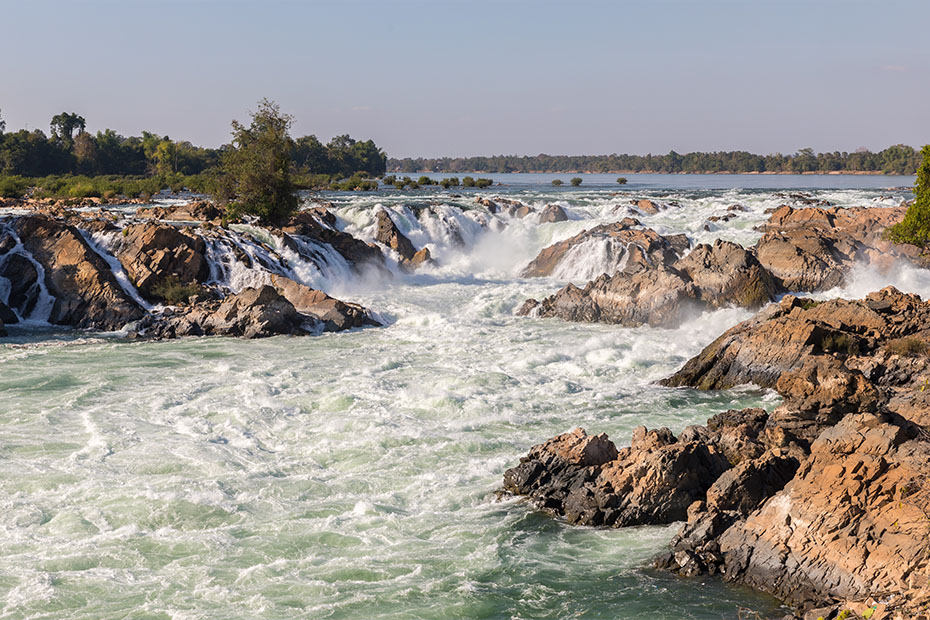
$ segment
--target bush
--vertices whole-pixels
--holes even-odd
[[[621,185],[623,185],[627,184],[628,180],[624,177],[618,177],[617,179],[617,183]]]
[[[396,177],[393,175],[389,175],[382,178],[382,182],[386,185],[392,185],[396,182]]]
[[[886,351],[890,353],[906,357],[914,357],[926,354],[928,347],[926,342],[916,337],[903,337],[888,342],[885,346]]]
[[[847,355],[856,355],[860,353],[858,341],[844,333],[833,333],[825,336],[821,342],[821,348],[824,352],[831,353],[839,353]]]
[[[467,176],[463,178],[462,185],[465,187],[475,187],[476,183],[473,177],[469,176]]]
[[[554,186],[561,186],[563,183],[563,181],[559,179],[555,179],[550,183]]]
[[[488,178],[478,178],[475,182],[475,186],[479,188],[486,188],[492,185],[493,183],[492,179]]]
[[[10,176],[0,178],[0,197],[9,198],[22,198],[29,186],[28,182],[25,178],[18,176]]]
[[[917,177],[914,189],[915,200],[908,208],[903,220],[886,230],[886,236],[895,243],[908,243],[922,247],[930,244],[930,145],[926,145],[921,149],[922,161],[917,171]]]
[[[582,178],[578,177],[573,177],[570,181],[571,185],[575,187],[580,186],[582,182]]]
[[[190,297],[201,293],[202,287],[196,283],[183,283],[173,274],[168,276],[152,286],[151,291],[152,296],[170,305],[176,305],[182,303],[186,303]]]

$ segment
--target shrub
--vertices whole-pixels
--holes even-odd
[[[492,179],[488,178],[478,178],[475,182],[475,186],[479,188],[486,188],[492,185],[493,183]]]
[[[23,177],[15,176],[10,176],[6,177],[0,178],[0,197],[9,198],[22,198],[28,187],[28,182]]]
[[[616,181],[617,181],[618,184],[623,185],[627,184],[628,180],[624,177],[618,177]]]
[[[396,182],[396,177],[393,175],[387,175],[382,178],[382,182],[386,185],[392,185]]]
[[[186,303],[191,296],[199,294],[203,289],[198,283],[184,283],[180,282],[177,276],[173,274],[166,277],[151,287],[151,295],[156,298],[170,305],[176,305],[182,303]]]
[[[821,348],[824,352],[833,353],[839,353],[847,355],[857,355],[859,352],[859,342],[845,333],[832,333],[825,336],[821,342]]]
[[[802,309],[808,310],[821,304],[822,302],[807,298],[799,300],[799,304]]]
[[[890,353],[906,357],[914,357],[926,354],[928,347],[926,342],[916,337],[903,337],[888,342],[885,346],[886,351]]]
[[[561,186],[563,183],[563,181],[559,179],[555,179],[551,182],[553,186]]]
[[[465,176],[462,181],[462,185],[465,187],[475,187],[476,183],[473,177],[469,176]]]
[[[917,171],[917,177],[914,189],[915,200],[908,208],[902,221],[886,229],[886,236],[895,243],[908,243],[919,246],[926,246],[930,241],[930,145],[926,145],[921,149],[922,161]]]
[[[573,177],[570,181],[571,185],[575,187],[580,186],[582,182],[582,178],[578,177]]]

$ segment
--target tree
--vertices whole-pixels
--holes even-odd
[[[50,125],[51,134],[53,138],[66,144],[70,147],[73,143],[73,137],[75,132],[80,133],[85,130],[86,123],[84,118],[74,113],[62,113],[54,116],[51,120]]]
[[[263,98],[256,111],[251,114],[251,124],[247,127],[233,119],[232,124],[232,147],[225,154],[223,160],[224,176],[221,189],[218,193],[220,198],[231,198],[230,215],[251,214],[268,223],[281,223],[297,210],[298,203],[292,178],[292,163],[291,154],[295,145],[288,132],[293,120],[291,116],[281,112],[278,104]]]
[[[578,177],[573,177],[570,181],[571,185],[575,187],[580,186],[582,182],[582,178]]]
[[[923,159],[917,170],[917,176],[914,189],[915,199],[908,209],[902,221],[887,229],[887,236],[896,243],[908,243],[920,246],[927,246],[930,242],[930,145],[925,145],[920,152]]]
[[[555,179],[551,182],[553,186],[559,186],[563,184],[563,182],[559,179]]]
[[[628,180],[624,177],[618,177],[617,179],[617,183],[621,185],[623,185],[627,184]]]

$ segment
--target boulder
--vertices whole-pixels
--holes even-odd
[[[388,213],[383,209],[379,209],[376,218],[377,228],[375,239],[379,242],[389,247],[395,251],[406,261],[411,260],[416,252],[415,248],[408,238],[402,234],[396,226]]]
[[[507,471],[504,476],[504,490],[517,495],[526,495],[543,510],[566,518],[571,524],[619,526],[668,523],[685,518],[688,506],[704,495],[710,486],[729,466],[723,457],[700,442],[678,442],[666,428],[651,432],[641,428],[635,431],[633,447],[617,450],[605,435],[589,436],[581,429],[554,438],[531,449],[518,466]]]
[[[551,204],[546,206],[540,214],[539,219],[540,223],[554,223],[567,221],[568,217],[564,210],[560,206]]]
[[[653,215],[659,212],[660,208],[658,204],[648,199],[641,199],[639,200],[632,200],[631,204],[635,205],[638,210],[647,215]]]
[[[268,284],[259,288],[247,288],[220,301],[206,301],[198,303],[182,311],[156,315],[147,315],[132,328],[133,336],[148,338],[173,338],[185,336],[201,336],[218,335],[254,338],[288,334],[301,335],[312,333],[314,327],[306,317],[297,311],[293,304]]]
[[[316,290],[279,275],[272,275],[271,280],[275,289],[289,301],[298,312],[312,317],[323,324],[323,331],[331,332],[366,326],[380,326],[381,324],[372,318],[369,312],[363,307],[358,304],[343,302],[328,295],[322,291]]]
[[[524,277],[536,277],[551,276],[564,259],[580,259],[588,254],[587,250],[592,244],[603,243],[616,244],[625,256],[624,271],[632,272],[644,269],[651,265],[671,265],[678,257],[678,250],[669,240],[650,229],[632,229],[629,222],[618,222],[611,224],[600,225],[577,234],[570,238],[545,248],[527,266],[520,274]]]
[[[696,247],[686,256],[674,264],[675,268],[688,277],[696,288],[698,299],[710,308],[733,306],[755,309],[773,300],[778,291],[777,287],[771,276],[759,263],[751,252],[732,242],[718,240],[712,245],[703,244]]]
[[[42,215],[30,215],[15,218],[10,223],[26,249],[45,271],[45,285],[55,300],[48,320],[53,324],[92,329],[115,330],[142,316],[143,310],[119,285],[106,262],[88,244],[77,228]]]
[[[367,267],[379,269],[383,275],[388,276],[389,272],[384,268],[384,256],[380,248],[374,244],[368,244],[336,228],[336,221],[334,216],[324,208],[315,208],[295,213],[284,226],[274,231],[278,234],[305,237],[320,243],[326,243],[345,258],[348,263],[357,271],[361,272]]]
[[[161,300],[156,291],[158,286],[172,280],[185,284],[205,282],[211,274],[204,240],[199,236],[189,235],[173,226],[159,222],[145,222],[129,225],[124,229],[115,253],[127,275],[142,295],[148,299]]]
[[[39,297],[40,291],[39,275],[35,265],[29,258],[20,253],[16,252],[0,258],[0,277],[6,278],[10,283],[10,289],[7,304],[22,317],[28,317],[34,308]],[[9,321],[4,320],[10,324],[16,320]]]

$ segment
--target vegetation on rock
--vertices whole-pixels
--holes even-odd
[[[903,220],[888,229],[887,234],[892,241],[899,243],[908,243],[920,246],[926,246],[930,241],[930,144],[922,147],[921,154],[923,159],[917,171],[917,177],[914,189],[915,199],[908,209]]]

